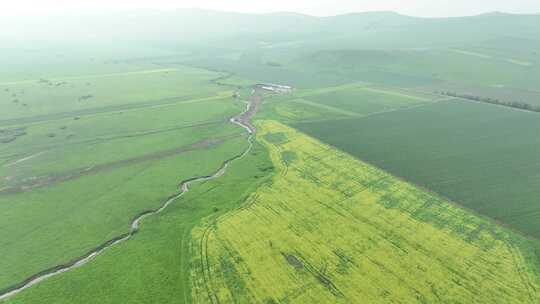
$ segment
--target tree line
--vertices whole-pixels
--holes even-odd
[[[467,94],[460,94],[455,92],[445,91],[439,93],[447,96],[482,102],[499,105],[516,108],[529,111],[540,112],[540,106],[532,105],[524,102],[516,101],[506,101],[495,98],[485,97],[475,95]]]

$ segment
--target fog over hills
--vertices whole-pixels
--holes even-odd
[[[371,34],[382,36],[399,32],[408,36],[439,35],[450,43],[459,39],[457,35],[467,35],[462,40],[476,40],[511,32],[519,35],[523,38],[536,38],[532,35],[540,28],[539,15],[519,15],[500,13],[491,13],[468,17],[436,18],[422,18],[406,16],[391,12],[376,12],[356,13],[327,17],[317,17],[293,13],[247,14],[194,9],[183,9],[171,11],[140,11],[92,13],[50,17],[43,16],[31,17],[6,18],[1,23],[12,25],[0,34],[3,39],[9,38],[21,41],[51,41],[62,42],[75,38],[79,41],[97,42],[101,39],[120,39],[124,41],[144,42],[151,41],[158,43],[185,42],[196,44],[227,39],[236,39],[255,35],[276,41],[309,40],[318,40],[339,37],[360,37]],[[397,39],[395,46],[399,47],[407,37],[392,37]],[[360,42],[353,46],[363,46]]]
[[[439,18],[425,18],[406,16],[389,11],[355,13],[326,17],[319,17],[287,12],[263,14],[248,14],[195,9],[168,10],[154,10],[115,11],[51,17],[33,17],[30,23],[5,19],[0,22],[12,24],[0,34],[4,52],[14,51],[14,56],[27,58],[26,61],[43,62],[73,58],[106,57],[113,61],[118,58],[156,62],[157,57],[162,62],[187,64],[210,69],[237,73],[254,78],[265,77],[269,80],[294,79],[293,84],[302,85],[307,78],[299,75],[317,74],[323,82],[337,83],[358,79],[378,81],[378,73],[408,74],[407,83],[437,83],[453,66],[445,64],[449,59],[440,52],[448,52],[459,61],[456,65],[472,68],[468,60],[483,58],[482,64],[490,64],[497,60],[509,66],[505,73],[517,73],[512,82],[526,88],[537,71],[533,67],[540,49],[540,16],[510,14],[496,12],[474,16]],[[468,73],[451,75],[466,80]],[[309,76],[309,83],[315,79]],[[374,68],[376,72],[367,70]]]

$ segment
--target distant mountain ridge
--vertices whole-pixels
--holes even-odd
[[[517,41],[525,47],[535,47],[540,40],[540,14],[519,15],[496,12],[474,16],[439,18],[424,18],[408,16],[386,11],[352,13],[334,16],[320,17],[288,12],[261,14],[248,14],[197,9],[168,10],[140,10],[59,16],[54,18],[36,17],[29,21],[1,19],[0,24],[4,30],[0,32],[0,42],[5,48],[14,45],[27,45],[30,49],[42,46],[80,48],[93,48],[101,45],[162,48],[168,50],[213,49],[217,52],[243,52],[247,50],[260,50],[278,57],[292,54],[296,56],[320,51],[365,49],[378,50],[393,50],[437,48],[458,48],[463,45],[487,42],[506,47],[506,41]]]

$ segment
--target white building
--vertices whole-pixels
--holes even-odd
[[[292,86],[282,85],[268,83],[264,83],[255,85],[261,89],[278,93],[287,93],[292,92],[293,88]]]

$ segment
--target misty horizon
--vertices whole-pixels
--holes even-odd
[[[254,3],[243,0],[227,1],[227,3],[210,0],[194,2],[190,1],[175,1],[161,0],[153,1],[141,0],[128,2],[123,0],[111,1],[98,0],[91,3],[75,1],[56,0],[44,1],[23,0],[3,5],[0,16],[22,17],[27,16],[43,16],[76,15],[83,13],[114,13],[134,11],[157,11],[168,12],[180,10],[198,10],[248,14],[292,13],[317,17],[333,16],[360,13],[390,12],[413,17],[434,18],[472,16],[495,13],[533,15],[540,14],[540,2],[529,0],[520,0],[520,5],[511,4],[506,1],[491,1],[486,5],[480,2],[456,1],[449,3],[445,1],[434,1],[420,0],[410,1],[406,4],[391,0],[386,0],[375,3],[365,3],[361,1],[344,0],[339,3],[325,0],[291,2],[278,0],[271,3]]]
[[[441,19],[450,18],[471,17],[496,14],[505,15],[540,15],[540,11],[527,13],[525,12],[518,13],[514,12],[495,10],[469,14],[446,16],[423,16],[404,13],[394,10],[376,10],[354,11],[333,14],[321,15],[289,10],[279,10],[267,12],[246,12],[220,9],[200,8],[194,7],[192,8],[172,8],[168,9],[152,8],[115,9],[107,9],[84,11],[50,12],[34,15],[28,14],[28,15],[6,16],[15,18],[24,17],[51,17],[56,16],[91,15],[107,14],[152,12],[161,13],[188,12],[203,12],[224,13],[242,15],[272,15],[287,14],[304,16],[309,17],[323,18],[328,17],[336,17],[350,15],[373,14],[394,14],[407,17],[430,19]]]

